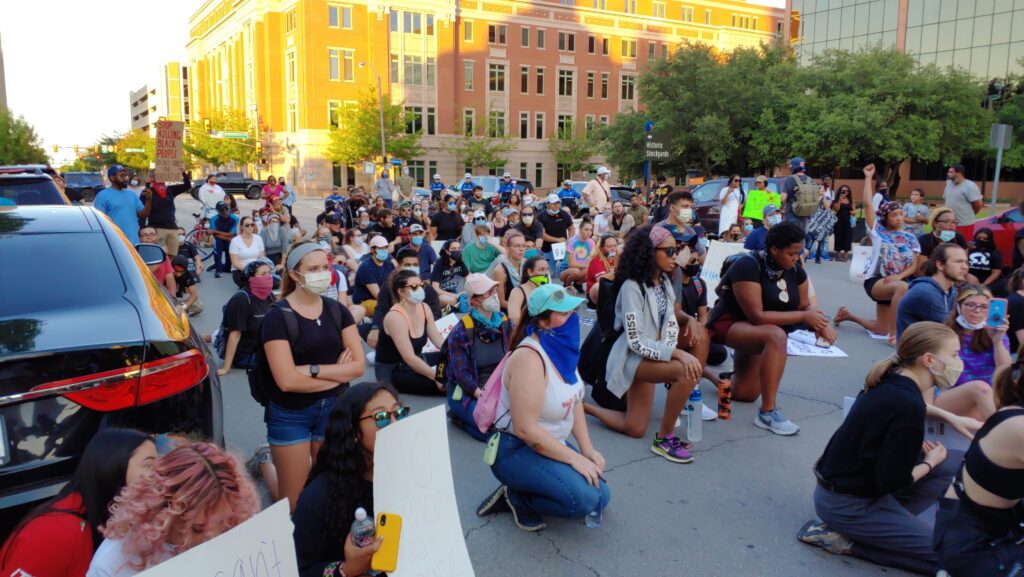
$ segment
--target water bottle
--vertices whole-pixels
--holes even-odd
[[[371,545],[375,539],[375,526],[373,520],[368,518],[366,510],[360,506],[355,512],[355,519],[351,526],[350,532],[355,545],[362,548]]]
[[[702,437],[702,396],[699,388],[695,388],[690,395],[687,405],[686,437],[688,441],[696,443],[701,441]]]
[[[587,528],[600,528],[602,523],[602,514],[600,502],[590,514],[589,512],[585,518],[585,524]]]

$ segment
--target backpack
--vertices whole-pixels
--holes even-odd
[[[226,314],[227,302],[222,308],[222,322],[212,336],[212,344],[218,357],[223,360],[226,354],[227,332],[225,329],[223,319]],[[240,293],[244,294],[249,305],[251,306],[251,297],[247,291],[241,289],[235,294]]]
[[[797,186],[790,200],[793,214],[799,217],[810,217],[816,212],[820,203],[820,188],[810,177],[803,175],[803,180],[800,175],[793,175]]]
[[[625,329],[614,329],[615,307],[622,284],[603,277],[598,280],[599,288],[597,311],[597,327],[590,332],[581,346],[580,360],[577,367],[583,381],[592,385],[591,396],[598,405],[612,410],[625,411],[627,407],[625,397],[619,398],[607,389],[605,360],[609,358],[612,348]],[[646,294],[645,285],[640,285],[642,293]]]
[[[271,398],[271,393],[277,385],[273,377],[262,340],[256,348],[254,366],[246,371],[251,397],[265,407]],[[282,311],[286,330],[287,339],[293,354],[303,351],[296,346],[299,330],[295,311],[289,307],[288,302],[282,299],[272,306]],[[342,315],[341,304],[321,296],[324,307],[328,310],[335,327],[340,331],[342,323]]]

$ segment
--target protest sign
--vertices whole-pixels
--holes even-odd
[[[868,278],[871,258],[872,248],[871,246],[856,245],[852,247],[852,255],[849,273],[850,282],[861,283]]]
[[[708,248],[707,253],[701,272],[700,277],[707,283],[708,299],[708,307],[712,309],[717,299],[717,295],[715,291],[720,281],[720,273],[722,265],[727,257],[736,254],[747,252],[740,243],[728,243],[712,240]]]
[[[436,254],[440,255],[441,251],[445,245],[446,241],[431,241],[431,246]]]
[[[560,243],[555,243],[551,244],[553,259],[556,262],[560,262],[564,260],[566,255],[567,245],[564,241]]]
[[[290,517],[288,501],[283,499],[244,523],[213,539],[139,574],[139,577],[178,577],[186,575],[193,577],[299,577],[293,535],[293,526]]]
[[[459,316],[453,312],[435,321],[436,326],[441,335],[442,339],[446,339],[451,331],[459,322]],[[440,350],[432,344],[428,339],[427,343],[424,345],[423,350],[424,353],[438,352]]]
[[[184,172],[183,155],[183,145],[184,123],[179,121],[165,121],[157,121],[155,156],[155,181],[160,182],[173,182],[180,181]]]
[[[804,330],[798,330],[788,334],[787,345],[787,354],[790,356],[802,356],[822,358],[840,358],[849,357],[846,353],[834,345],[827,347],[819,347],[816,343],[817,339],[816,335],[812,332]]]
[[[438,406],[395,423],[377,432],[374,456],[374,508],[375,512],[402,516],[402,526],[398,554],[397,570],[388,574],[392,577],[415,576],[448,576],[471,577],[475,575],[466,547],[455,498],[444,407]]]
[[[743,218],[748,218],[760,221],[763,217],[763,207],[769,204],[773,204],[777,207],[781,208],[781,198],[779,194],[774,192],[758,190],[747,191],[743,214]]]

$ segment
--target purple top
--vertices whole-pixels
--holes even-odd
[[[970,381],[979,380],[991,385],[995,367],[994,348],[981,353],[977,353],[970,350],[972,335],[965,335],[961,347],[960,356],[964,364],[964,370],[954,386],[958,386]],[[1009,350],[1009,338],[1004,334],[1002,338],[1004,346]]]

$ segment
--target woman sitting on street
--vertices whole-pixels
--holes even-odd
[[[992,296],[986,287],[978,285],[969,285],[959,290],[956,309],[946,323],[960,338],[960,357],[964,365],[963,372],[950,389],[936,392],[933,400],[930,394],[926,395],[926,401],[954,414],[985,421],[996,411],[992,388],[993,375],[999,368],[1010,365],[1012,361],[1007,333],[1009,326],[1007,321],[996,328],[989,327],[986,323]]]
[[[262,239],[256,234],[255,223],[252,217],[246,216],[241,218],[238,230],[238,235],[231,240],[229,247],[229,255],[232,268],[232,277],[237,287],[241,288],[245,286],[242,272],[246,265],[253,261],[266,258],[265,250]]]
[[[588,267],[595,254],[595,242],[593,238],[594,224],[588,220],[584,220],[580,223],[578,234],[568,240],[566,254],[566,268],[560,273],[560,279],[565,286],[582,293],[586,289],[581,285],[585,284]]]
[[[739,256],[730,264],[717,289],[719,298],[709,316],[707,326],[711,341],[734,349],[733,401],[752,402],[761,397],[761,406],[753,425],[780,435],[794,435],[801,429],[785,417],[777,407],[777,395],[787,360],[787,333],[802,323],[830,343],[835,341],[836,335],[824,313],[810,304],[808,275],[799,263],[805,237],[803,230],[796,224],[784,222],[771,227],[765,238],[765,250]]]
[[[387,283],[393,305],[384,317],[382,330],[376,346],[375,373],[378,380],[391,385],[404,394],[421,395],[441,395],[445,393],[444,384],[437,381],[436,368],[428,364],[423,357],[423,350],[428,339],[439,349],[444,342],[436,326],[432,310],[424,303],[425,297],[424,282],[414,271],[401,269],[391,273]]]
[[[801,528],[797,539],[839,555],[852,555],[874,563],[934,576],[937,569],[937,559],[933,543],[933,522],[919,515],[933,505],[949,485],[958,460],[948,459],[945,446],[924,440],[926,407],[924,395],[934,387],[948,388],[958,379],[962,366],[959,356],[959,339],[949,327],[929,321],[922,321],[914,324],[901,335],[897,352],[874,366],[866,378],[865,385],[847,416],[831,439],[813,470],[818,480],[814,493],[814,508],[823,522],[810,521]]]
[[[585,410],[613,430],[638,438],[645,435],[653,406],[655,389],[658,383],[665,383],[668,390],[659,429],[652,442],[651,451],[675,463],[691,463],[693,459],[686,444],[674,435],[675,422],[700,378],[703,368],[698,360],[688,353],[676,348],[679,330],[674,308],[675,299],[670,276],[676,267],[676,241],[671,232],[662,226],[645,226],[634,230],[627,239],[626,246],[617,268],[615,282],[619,286],[615,312],[614,328],[621,333],[612,347],[609,359],[591,359],[591,362],[607,363],[606,376],[609,391],[619,398],[626,397],[627,408],[625,412],[587,404]]]
[[[506,316],[501,312],[498,297],[499,284],[485,275],[475,273],[466,278],[466,293],[469,299],[470,310],[452,330],[447,337],[448,355],[445,365],[445,376],[448,386],[448,401],[449,413],[455,423],[476,439],[484,442],[488,436],[479,430],[474,421],[473,414],[478,399],[486,383],[506,353],[511,331],[511,326]]]
[[[459,295],[463,292],[465,279],[469,273],[462,261],[462,246],[460,238],[453,238],[445,242],[438,259],[434,264],[430,277],[431,286],[438,292],[440,303],[445,306],[455,306],[459,299]]]
[[[518,326],[521,319],[520,315],[523,308],[533,290],[550,282],[548,261],[541,255],[526,258],[523,264],[520,284],[512,290],[507,301],[507,309],[509,318],[514,326]]]
[[[604,511],[610,499],[610,491],[602,476],[606,460],[592,445],[582,406],[584,384],[577,371],[579,357],[580,325],[576,309],[584,300],[570,295],[560,286],[547,284],[532,291],[510,342],[511,355],[504,370],[495,426],[499,433],[497,453],[491,469],[501,485],[477,507],[476,515],[483,516],[502,511],[511,511],[516,527],[526,531],[538,531],[547,527],[542,517],[581,518],[591,513]],[[570,432],[579,445],[578,449],[567,441]]]
[[[594,258],[592,258],[587,269],[586,282],[586,287],[590,303],[597,304],[600,278],[614,278],[614,272],[618,262],[619,244],[619,239],[609,234],[601,238]]]
[[[260,329],[263,319],[273,303],[271,265],[268,261],[258,260],[246,264],[242,272],[241,279],[244,284],[243,288],[235,292],[225,305],[223,318],[220,327],[221,334],[219,339],[224,339],[223,365],[217,371],[220,376],[228,374],[233,367],[247,369],[255,367],[255,352],[260,343]]]
[[[507,252],[495,259],[485,274],[494,279],[498,284],[497,293],[502,310],[507,310],[507,301],[512,292],[522,282],[521,275],[526,247],[524,235],[520,231],[510,228],[503,236],[503,245]]]

